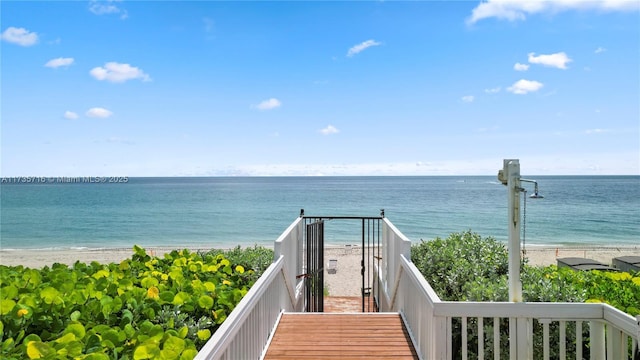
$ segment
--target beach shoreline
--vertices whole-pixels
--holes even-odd
[[[40,268],[58,263],[71,266],[78,261],[88,263],[95,261],[105,264],[110,263],[118,263],[133,256],[133,249],[123,248],[101,248],[97,249],[34,250],[26,249],[0,250],[0,265],[11,266],[23,266],[29,268]],[[331,296],[360,296],[362,284],[361,271],[362,247],[358,245],[326,246],[324,256],[325,263],[335,259],[336,269],[329,273],[325,265],[325,290]],[[545,246],[526,247],[526,255],[529,265],[536,266],[544,266],[557,264],[557,258],[576,257],[590,258],[610,265],[613,258],[621,256],[640,256],[640,246],[581,246],[577,247]],[[185,248],[159,247],[146,247],[146,251],[150,256],[163,257],[165,253]],[[211,249],[197,248],[188,250],[192,252],[205,252]]]
[[[38,268],[56,263],[71,265],[78,261],[89,263],[95,261],[102,263],[120,262],[131,257],[133,253],[133,248],[83,248],[79,249],[0,249],[0,265],[13,266],[21,265],[25,267]],[[629,255],[640,256],[640,246],[613,246],[609,245],[603,246],[548,246],[527,246],[525,250],[529,265],[542,266],[556,264],[557,258],[570,257],[577,257],[590,258],[611,265],[611,260],[616,257]],[[332,245],[326,247],[325,259],[331,256],[340,258],[353,257],[360,259],[360,245]],[[172,251],[186,249],[183,247],[145,247],[148,255],[161,257]],[[210,248],[185,248],[192,252],[208,252]]]

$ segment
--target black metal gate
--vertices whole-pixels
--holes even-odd
[[[305,292],[306,306],[305,312],[323,312],[324,294],[324,220],[319,220],[306,225],[306,272],[305,276],[306,288]]]
[[[376,217],[330,216],[326,217],[312,216],[304,216],[304,210],[301,210],[301,215],[305,220],[305,247],[304,251],[306,263],[306,271],[304,275],[306,288],[306,312],[323,312],[324,286],[324,222],[332,220],[359,220],[361,224],[361,284],[362,312],[374,312],[378,311],[377,301],[379,297],[379,288],[375,286],[374,271],[374,264],[380,268],[381,254],[381,221],[384,216],[384,210],[381,210],[381,215]]]

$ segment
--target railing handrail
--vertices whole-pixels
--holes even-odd
[[[597,358],[605,349],[613,358],[626,347],[614,347],[614,342],[627,336],[640,343],[640,317],[635,318],[607,304],[597,303],[525,303],[503,302],[464,302],[442,301],[431,286],[410,259],[410,241],[387,219],[383,218],[382,260],[380,265],[374,264],[376,281],[374,285],[380,287],[379,303],[383,312],[399,312],[402,316],[410,336],[421,359],[446,359],[452,355],[451,330],[451,318],[477,318],[479,328],[483,318],[516,318],[518,323],[514,335],[518,337],[522,329],[520,320],[535,319],[545,323],[547,330],[549,321],[572,322],[587,321],[594,329],[593,347]],[[295,277],[301,270],[302,263],[299,258],[303,249],[300,242],[304,231],[304,218],[299,216],[274,243],[274,261],[264,272],[197,355],[195,359],[227,359],[234,356],[248,357],[259,357],[268,343],[268,337],[275,328],[279,314],[283,311],[300,311],[301,300],[299,287],[303,282],[296,283]],[[611,325],[607,330],[606,346],[604,332],[605,324]],[[518,354],[523,343],[518,339]],[[466,334],[461,341],[466,341]]]
[[[389,259],[388,264],[395,264],[396,268],[387,270],[386,275],[394,275],[393,284],[388,278],[384,278],[381,269],[377,270],[384,303],[389,305],[384,311],[398,311],[411,320],[406,323],[407,329],[411,334],[412,339],[419,339],[415,347],[422,358],[445,358],[451,355],[451,340],[442,341],[443,331],[451,332],[450,324],[451,318],[509,318],[572,322],[584,322],[607,324],[634,340],[637,345],[640,341],[640,317],[637,319],[605,303],[565,303],[543,302],[470,302],[442,301],[424,277],[403,251],[394,254],[399,260]],[[389,237],[382,242],[391,250],[404,245],[406,238],[393,226],[387,227],[393,234],[384,234]],[[404,284],[404,292],[409,285],[414,288],[411,296],[421,298],[417,299],[398,294],[401,288],[400,284]],[[619,350],[608,348],[614,344],[607,344],[607,351],[614,353]],[[430,338],[424,339],[425,334]],[[415,306],[416,302],[422,305]]]
[[[220,357],[227,349],[251,312],[266,291],[269,285],[281,275],[285,276],[284,268],[285,260],[282,254],[278,259],[267,268],[261,276],[237,305],[229,316],[215,332],[205,345],[199,352],[195,359],[215,359]],[[289,299],[292,303],[291,308],[296,304],[289,295]]]

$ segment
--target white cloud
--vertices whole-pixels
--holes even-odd
[[[65,111],[64,116],[67,119],[72,119],[70,120],[78,119],[78,117],[79,117],[77,113],[70,111]]]
[[[128,12],[124,9],[117,6],[113,3],[120,2],[120,0],[114,0],[100,1],[92,0],[90,2],[89,11],[97,15],[119,14],[121,19],[126,19],[128,16]]]
[[[501,87],[497,87],[495,88],[489,88],[484,90],[484,92],[489,94],[493,94],[497,93],[501,91]]]
[[[525,20],[527,15],[531,15],[540,13],[553,14],[564,11],[577,10],[616,11],[634,11],[640,9],[640,2],[631,0],[610,0],[596,1],[562,0],[527,1],[517,0],[488,0],[482,2],[472,10],[472,14],[467,20],[467,24],[471,25],[483,19],[492,18],[496,18],[511,21]]]
[[[107,109],[98,107],[96,107],[89,109],[86,113],[87,117],[98,118],[107,118],[113,115],[113,113]]]
[[[373,46],[377,46],[381,45],[381,43],[371,39],[363,42],[352,47],[348,50],[347,57],[351,57],[363,51],[368,48]]]
[[[144,71],[136,67],[133,67],[128,64],[124,64],[115,62],[107,62],[104,67],[95,67],[90,72],[91,75],[98,80],[105,80],[110,82],[119,83],[134,79],[140,79],[143,81],[149,81],[151,80],[148,74],[144,73]]]
[[[275,98],[272,98],[265,100],[260,103],[256,106],[254,106],[260,110],[271,110],[279,107],[283,104],[277,99]]]
[[[561,69],[567,69],[566,64],[573,61],[563,52],[556,53],[547,55],[542,54],[538,56],[535,56],[535,53],[528,53],[528,61],[534,64],[538,64],[549,67],[553,67]]]
[[[69,66],[74,62],[74,58],[65,58],[59,57],[61,58],[52,59],[50,60],[44,65],[45,67],[56,68],[64,66]]]
[[[607,49],[602,47],[598,47],[594,52],[596,54],[602,53],[606,51],[607,51]]]
[[[466,95],[468,96],[463,96],[461,99],[462,101],[466,103],[470,103],[474,101],[475,97],[472,95]]]
[[[528,70],[530,66],[526,64],[525,64],[518,63],[514,64],[514,70],[519,71],[526,71]]]
[[[543,84],[537,81],[534,81],[522,79],[512,85],[511,87],[507,88],[507,90],[515,94],[526,94],[530,92],[534,92],[537,91],[543,87]]]
[[[22,46],[32,46],[38,42],[38,36],[36,32],[30,32],[24,28],[8,27],[2,34],[2,40]]]
[[[327,135],[339,133],[339,130],[335,127],[332,125],[328,125],[328,126],[320,130],[320,133],[324,134],[322,135]]]

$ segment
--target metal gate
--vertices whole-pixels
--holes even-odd
[[[361,263],[361,290],[362,312],[377,312],[380,290],[374,286],[374,264],[380,268],[381,256],[381,221],[384,216],[384,210],[381,210],[381,215],[376,217],[332,216],[305,216],[302,209],[300,216],[305,219],[304,254],[306,273],[299,276],[305,278],[306,312],[323,312],[324,288],[324,241],[325,221],[342,220],[353,220],[361,222]]]
[[[306,225],[306,261],[305,288],[305,312],[323,312],[324,294],[324,220],[319,220]]]

